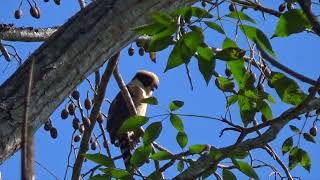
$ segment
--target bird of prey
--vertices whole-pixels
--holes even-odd
[[[108,114],[107,129],[110,135],[111,143],[120,148],[125,165],[127,169],[131,169],[130,164],[131,152],[134,148],[139,142],[139,136],[136,132],[119,133],[118,130],[127,118],[131,115],[124,99],[122,92],[119,92],[115,98],[112,102],[110,106]],[[126,85],[131,96],[137,112],[137,116],[145,116],[147,109],[147,103],[141,103],[141,100],[147,98],[151,97],[154,90],[158,88],[159,83],[159,79],[155,73],[143,70],[139,70],[135,75],[131,81]]]

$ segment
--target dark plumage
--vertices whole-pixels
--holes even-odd
[[[130,113],[123,96],[120,91],[112,102],[110,106],[108,114],[107,129],[110,135],[111,143],[116,145],[116,146],[120,147],[124,162],[127,169],[131,169],[130,164],[131,152],[139,141],[138,135],[133,132],[122,133],[122,134],[118,133],[118,130],[126,119],[130,117]],[[142,70],[137,72],[133,79],[128,83],[127,87],[129,92],[131,96],[137,111],[137,115],[141,116],[145,116],[147,104],[143,103],[139,103],[142,99],[150,97],[152,94],[153,90],[157,88],[159,84],[159,79],[154,73]]]

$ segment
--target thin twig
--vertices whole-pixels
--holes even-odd
[[[0,50],[6,61],[7,60],[9,63],[11,59],[11,58],[7,50],[2,43],[1,38],[0,40]]]
[[[22,163],[21,161],[22,169],[21,167],[22,172],[21,177],[22,175],[22,179],[29,180],[35,179],[34,178],[34,144],[33,133],[31,130],[31,124],[29,124],[30,119],[29,118],[31,100],[32,90],[34,71],[34,63],[35,60],[32,56],[31,62],[29,75],[28,79],[28,83],[26,89],[25,100],[24,113],[22,131],[22,152],[21,150],[22,156]]]
[[[256,46],[261,53],[261,56],[268,62],[279,69],[296,78],[303,82],[313,85],[316,85],[316,81],[305,76],[297,72],[292,70],[284,65],[280,63],[268,54],[259,44],[260,43],[256,43]]]
[[[51,175],[54,179],[59,180],[59,178],[51,171],[46,167],[37,161],[35,160],[34,162],[43,169]],[[1,177],[0,179],[1,180]]]
[[[80,176],[83,162],[84,162],[85,156],[84,156],[88,149],[88,146],[92,131],[95,125],[96,121],[98,115],[105,96],[106,88],[109,82],[111,76],[118,62],[119,54],[121,53],[117,53],[112,57],[110,59],[101,80],[97,93],[97,97],[95,98],[95,102],[91,111],[90,118],[91,123],[90,127],[86,127],[81,143],[80,147],[74,166],[72,176],[72,180],[78,180]]]

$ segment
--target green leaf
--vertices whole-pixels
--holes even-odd
[[[233,75],[233,76],[238,84],[240,88],[246,87],[245,86],[245,74],[246,70],[244,65],[244,61],[242,58],[234,61],[227,61],[228,66],[231,71]],[[224,49],[231,48],[231,47],[236,48],[238,47],[236,43],[232,40],[226,37],[223,43],[223,47]]]
[[[302,155],[301,160],[300,162],[301,166],[309,172],[310,172],[311,166],[311,159],[306,151],[302,150],[301,149],[302,153],[301,151]]]
[[[226,16],[234,19],[238,19],[243,20],[256,24],[255,20],[250,17],[246,14],[240,11],[234,11],[226,15]]]
[[[160,122],[155,122],[153,123],[152,123],[147,127],[143,136],[143,140],[145,145],[149,145],[150,144],[159,137],[160,134],[162,129],[162,123]]]
[[[287,77],[282,73],[277,72],[273,72],[270,79],[271,85],[275,88],[277,93],[283,102],[294,105],[297,105],[303,102],[303,101],[306,97],[306,95],[299,87],[297,83],[293,80]]]
[[[154,35],[162,31],[167,28],[167,27],[162,24],[158,23],[151,23],[153,24],[149,24],[136,27],[133,30],[137,33],[143,35]]]
[[[118,132],[120,133],[124,133],[128,131],[133,131],[139,128],[143,125],[147,123],[149,119],[148,117],[140,116],[131,116],[127,119],[126,119],[119,129]]]
[[[152,39],[148,48],[148,51],[153,52],[157,52],[167,48],[170,45],[174,44],[173,42],[173,38],[174,37],[170,36],[159,37],[156,35],[152,37]]]
[[[275,57],[275,53],[274,53],[271,45],[268,39],[264,33],[259,29],[256,28],[252,26],[245,25],[241,25],[240,28],[245,35],[251,40],[260,45],[261,48],[265,50],[271,55],[274,57]]]
[[[246,158],[249,154],[248,152],[240,148],[234,148],[230,154],[229,156],[235,159],[242,159]]]
[[[233,92],[235,85],[230,79],[220,76],[221,77],[217,77],[215,82],[218,88],[224,92]]]
[[[197,51],[199,56],[203,59],[207,61],[212,61],[214,58],[214,54],[211,48],[207,47],[198,47]]]
[[[234,47],[232,48],[238,48],[238,46],[235,41],[234,41],[231,39],[227,37],[226,37],[223,42],[223,46],[222,44],[223,49]]]
[[[207,47],[198,47],[197,51],[198,55],[198,56],[195,57],[198,59],[198,65],[199,69],[205,80],[207,84],[208,86],[208,84],[211,79],[214,72],[215,66],[215,62],[216,62],[214,58],[214,54],[211,48]]]
[[[194,144],[196,145],[192,145],[189,149],[189,153],[192,154],[199,154],[203,152],[207,147],[206,145],[200,144]]]
[[[154,154],[152,154],[150,158],[154,160],[167,160],[172,159],[173,155],[170,153],[166,151],[160,151]]]
[[[258,108],[266,119],[269,120],[271,120],[273,118],[272,113],[272,111],[269,105],[264,101],[257,101],[259,102],[258,104]]]
[[[97,174],[99,175],[92,176],[88,179],[91,180],[111,180],[112,177],[109,175],[103,174],[105,175]]]
[[[198,47],[202,42],[203,44],[204,37],[202,33],[202,32],[197,31],[194,31],[190,32],[186,34],[182,37],[184,42],[188,48],[192,50],[194,53],[198,48]]]
[[[184,16],[188,16],[187,15],[190,11],[193,17],[194,16],[200,18],[211,18],[213,17],[209,12],[204,9],[197,7],[191,7],[187,6],[189,7],[185,7],[179,8],[176,12],[176,13]]]
[[[183,108],[184,102],[183,101],[175,100],[173,101],[169,104],[170,111],[175,111],[181,108],[182,106]]]
[[[304,139],[310,142],[315,143],[316,143],[316,142],[313,136],[308,133],[303,133],[303,135]]]
[[[245,51],[239,48],[233,47],[228,47],[230,48],[226,48],[221,51],[217,52],[215,56],[216,59],[220,59],[226,61],[233,61],[238,60],[244,56],[245,55]]]
[[[107,167],[114,166],[114,163],[112,159],[102,154],[98,153],[94,154],[85,154],[85,156],[87,159],[92,161],[100,165],[106,166]]]
[[[177,67],[185,63],[188,64],[191,58],[197,50],[198,46],[203,43],[203,39],[204,39],[202,32],[194,31],[193,31],[184,35],[176,44],[169,56],[169,57],[165,71],[165,72],[170,69]]]
[[[252,167],[247,163],[242,161],[237,161],[236,160],[234,161],[233,162],[235,163],[235,161],[236,161],[236,163],[236,164],[233,164],[243,173],[248,176],[255,179],[259,179],[258,175],[256,173]]]
[[[222,172],[223,176],[223,179],[226,180],[237,180],[236,176],[229,170],[225,168],[224,168]]]
[[[99,169],[103,172],[110,177],[118,179],[131,179],[129,180],[133,179],[133,178],[129,172],[125,170],[116,168],[107,168],[103,169]]]
[[[293,125],[289,125],[290,129],[295,133],[300,133],[300,129]]]
[[[292,149],[293,145],[293,139],[294,138],[290,137],[288,138],[283,142],[282,147],[282,151],[283,155],[290,151]]]
[[[161,24],[169,26],[170,25],[174,22],[174,19],[167,14],[166,13],[158,12],[154,12],[152,15],[153,20]]]
[[[174,128],[175,128],[180,132],[184,132],[184,126],[182,121],[180,117],[174,114],[171,114],[170,117],[170,121]]]
[[[156,98],[152,96],[153,97],[146,98],[139,101],[142,103],[146,103],[152,105],[158,105],[158,101],[157,98]]]
[[[231,107],[230,106],[238,101],[238,96],[236,95],[232,95],[228,97],[227,100],[227,107]]]
[[[182,132],[178,132],[177,137],[176,135],[176,139],[180,147],[183,148],[187,145],[188,141],[188,138],[186,133]]]
[[[313,27],[312,26],[306,15],[304,14],[303,10],[299,9],[294,9],[286,12],[280,16],[278,23],[273,36],[271,37],[286,37],[292,34],[301,32],[307,29],[311,29]]]
[[[296,145],[295,147],[291,149],[289,156],[289,168],[290,170],[294,169],[301,160],[300,147],[299,149]]]
[[[147,161],[152,150],[152,149],[151,145],[143,146],[145,145],[138,147],[134,152],[130,160],[130,163],[135,167],[139,167],[141,166]]]
[[[225,35],[225,33],[221,26],[213,22],[205,21],[204,22],[205,24],[212,29],[220,33]]]
[[[238,95],[238,102],[240,109],[240,115],[242,119],[243,123],[245,127],[252,121],[254,117],[256,112],[255,101],[252,99],[242,95]]]
[[[178,163],[177,168],[178,171],[181,172],[183,171],[184,167],[184,163],[181,159]]]

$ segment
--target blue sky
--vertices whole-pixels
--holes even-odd
[[[127,49],[123,49],[120,59],[120,70],[126,82],[130,80],[138,69],[145,69],[155,72],[160,78],[160,86],[154,95],[160,101],[158,106],[149,106],[148,115],[151,116],[166,113],[168,109],[168,104],[173,100],[181,100],[186,103],[179,113],[206,115],[217,117],[225,114],[225,96],[215,87],[213,79],[207,87],[198,70],[196,60],[192,60],[190,65],[193,82],[195,89],[191,91],[184,67],[178,67],[163,74],[170,49],[157,54],[157,64],[150,61],[148,55],[142,57],[138,55],[136,47],[136,54],[132,57],[127,56]],[[35,159],[55,174],[59,179],[63,179],[66,167],[66,163],[69,150],[72,131],[72,119],[61,120],[60,113],[66,102],[63,102],[56,112],[52,113],[53,124],[58,130],[59,137],[55,140],[51,139],[49,133],[40,128],[36,134]],[[316,63],[318,57],[316,53],[320,46],[320,39],[311,33],[303,33],[287,38],[275,38],[270,40],[280,62],[305,75],[317,79],[320,65]],[[23,8],[24,15],[21,20],[14,19],[13,14],[18,7],[19,1],[8,1],[0,7],[0,23],[12,23],[17,26],[26,26],[45,27],[63,24],[71,16],[80,9],[76,1],[62,1],[61,5],[57,6],[51,1],[47,3],[38,1],[42,12],[40,20],[30,18],[28,4],[24,1]],[[208,119],[182,117],[189,140],[187,147],[193,144],[211,144],[217,147],[222,147],[232,144],[236,139],[235,133],[226,133],[223,137],[218,137],[225,125]],[[302,177],[303,179],[314,180],[318,178],[317,171],[320,167],[319,157],[319,138],[317,137],[317,144],[311,144],[305,141],[300,142],[301,147],[309,152],[312,158],[312,166],[310,174],[299,166],[292,171],[292,175]],[[168,118],[163,123],[163,130],[157,142],[161,144],[173,152],[181,151],[175,140],[176,131],[171,125]],[[20,179],[20,156],[19,152],[0,166],[0,171],[4,179]],[[268,37],[272,35],[278,19],[267,15],[267,20],[263,20],[261,14],[250,10],[246,12],[256,19],[258,28],[262,29]],[[15,71],[18,66],[16,62],[7,63],[2,57],[0,63],[0,85]],[[288,137],[293,135],[287,126],[281,132],[277,139],[271,144],[287,165],[288,157],[281,155],[281,144]],[[15,46],[24,60],[31,52],[38,47],[40,43],[20,43],[4,42]],[[206,41],[213,46],[220,47],[224,37],[214,31],[206,30]],[[273,90],[267,88],[268,92],[272,93],[276,99],[277,103],[271,105],[275,117],[289,107],[280,102]],[[119,90],[113,78],[107,89],[107,98],[112,100]],[[276,164],[263,150],[252,151],[255,158]],[[36,164],[36,173],[37,179],[55,179]],[[225,27],[230,38],[234,37],[234,28],[231,23],[225,22]],[[258,171],[261,179],[267,179],[271,169],[264,168]],[[85,81],[77,88],[82,90],[80,95],[84,98],[89,84]],[[240,122],[239,113],[237,107],[232,107],[234,122]],[[263,1],[266,6],[277,8],[281,1]],[[217,71],[223,75],[225,65],[223,62],[217,62]],[[167,178],[173,177],[177,173],[175,167],[168,171]],[[241,48],[248,49],[241,35],[238,40]],[[302,128],[303,121],[294,121],[290,123]],[[114,146],[111,152],[115,156],[120,154]],[[312,121],[308,120],[305,131],[309,131]],[[309,86],[298,81],[302,88],[306,91]],[[92,163],[85,163],[84,170],[92,167]],[[107,102],[101,110],[106,113],[108,109]],[[235,170],[240,179],[246,178]],[[150,172],[150,168],[144,167],[145,173]],[[226,8],[221,9],[222,14],[227,13]],[[162,119],[151,119],[151,123]],[[69,168],[68,178],[72,174]],[[123,167],[121,160],[118,164]],[[91,151],[95,153],[99,151]]]

